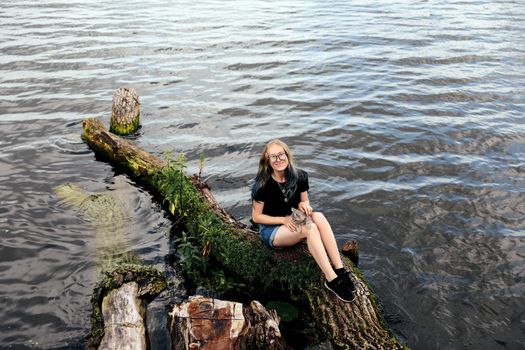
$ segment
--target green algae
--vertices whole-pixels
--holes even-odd
[[[124,136],[127,135],[131,134],[135,132],[139,129],[140,125],[140,112],[139,112],[130,124],[121,124],[114,122],[113,118],[110,118],[110,131],[115,134]]]
[[[91,224],[95,230],[95,244],[99,253],[99,263],[104,267],[117,264],[124,262],[136,262],[138,258],[133,254],[126,250],[126,226],[130,217],[127,213],[126,206],[118,199],[109,193],[89,193],[76,184],[66,183],[55,188],[54,192],[58,197],[78,210],[79,215],[85,220]]]

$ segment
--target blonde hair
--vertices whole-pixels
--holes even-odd
[[[261,153],[258,171],[255,179],[255,183],[253,184],[251,193],[253,198],[258,191],[263,187],[264,187],[270,178],[273,170],[269,164],[269,157],[268,150],[271,145],[277,145],[282,147],[288,158],[288,166],[284,173],[287,181],[285,187],[287,197],[291,197],[297,188],[298,174],[292,152],[286,143],[279,139],[275,139],[268,142],[264,147]]]

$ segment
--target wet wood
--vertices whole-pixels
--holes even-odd
[[[203,199],[208,203],[207,208],[219,217],[224,226],[215,239],[207,242],[209,254],[217,261],[249,287],[262,290],[269,287],[287,290],[301,303],[307,307],[307,311],[335,347],[343,349],[399,349],[406,348],[391,332],[381,316],[375,295],[368,286],[362,274],[348,258],[342,257],[347,270],[356,287],[356,299],[351,303],[343,303],[324,287],[321,273],[306,249],[305,245],[298,245],[293,248],[277,251],[270,250],[262,245],[257,233],[237,221],[218,204],[209,188],[194,176],[191,181]],[[127,141],[108,132],[99,120],[89,119],[84,121],[83,138],[95,152],[121,168],[156,194],[162,197],[163,193],[152,180],[154,174],[160,172],[164,162]],[[178,218],[180,224],[192,216]]]
[[[166,288],[167,284],[166,276],[152,266],[135,263],[123,263],[104,270],[94,289],[91,300],[92,307],[91,324],[91,330],[87,336],[84,348],[88,350],[103,349],[146,349],[147,344],[144,318],[148,302]]]
[[[104,335],[98,348],[112,350],[117,349],[142,350],[146,350],[146,330],[144,322],[145,309],[138,295],[139,288],[138,284],[134,282],[124,284],[120,288],[112,290],[109,294],[104,297],[102,305],[102,312],[104,320]]]
[[[113,96],[112,103],[112,113],[110,121],[110,131],[119,135],[127,135],[135,132],[139,128],[140,108],[139,96],[137,91],[135,89],[127,87],[123,87],[116,90]]]
[[[219,349],[230,350],[261,349],[276,350],[285,348],[279,329],[279,319],[275,312],[268,312],[258,301],[253,301],[249,306],[245,307],[240,303],[209,298],[201,296],[195,296],[185,302],[174,305],[169,314],[168,328],[171,341],[171,349],[176,350],[189,349],[212,350]]]

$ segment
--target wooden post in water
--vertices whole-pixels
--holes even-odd
[[[119,135],[128,135],[137,131],[139,127],[140,109],[139,95],[135,89],[127,87],[123,87],[116,90],[113,96],[112,105],[112,113],[110,121],[110,131]]]

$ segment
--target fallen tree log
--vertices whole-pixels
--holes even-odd
[[[267,248],[262,245],[257,233],[237,221],[218,205],[209,188],[196,177],[190,177],[186,175],[181,161],[162,160],[141,149],[130,142],[107,131],[99,119],[86,119],[83,123],[83,139],[96,153],[123,170],[154,193],[162,198],[169,210],[185,228],[187,232],[196,238],[201,248],[226,269],[254,290],[262,291],[279,289],[287,291],[307,306],[309,313],[335,346],[342,349],[401,349],[406,348],[389,330],[379,311],[376,298],[365,281],[364,277],[348,258],[344,257],[344,263],[356,287],[356,300],[351,303],[343,303],[322,286],[322,277],[320,271],[303,245],[288,249],[276,251]]]
[[[250,349],[279,350],[286,349],[286,346],[282,340],[279,328],[279,319],[275,311],[268,312],[258,301],[252,301],[249,306],[244,307],[241,303],[208,298],[203,296],[194,296],[187,301],[174,305],[169,313],[168,328],[171,341],[171,349],[175,350],[190,349],[213,350],[217,349],[246,350]]]

